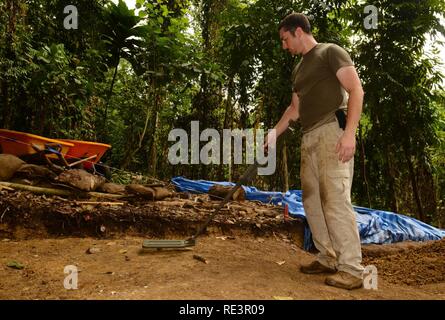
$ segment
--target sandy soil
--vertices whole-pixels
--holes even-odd
[[[314,254],[302,250],[304,224],[301,220],[285,218],[282,208],[248,201],[232,202],[217,215],[198,242],[191,250],[142,250],[143,239],[185,239],[197,230],[218,205],[218,201],[211,201],[207,195],[194,196],[178,195],[171,199],[153,202],[126,198],[119,204],[102,204],[103,199],[73,199],[2,190],[0,194],[0,299],[148,299],[152,300],[177,299],[232,299],[236,300],[277,299],[445,299],[445,240],[426,243],[405,242],[392,245],[373,245],[363,246],[364,265],[374,265],[378,272],[378,290],[362,289],[351,291],[330,287],[324,284],[325,275],[306,275],[299,272],[299,265],[314,260]],[[69,265],[77,266],[78,274],[78,289],[69,290],[64,287],[64,268]]]
[[[324,285],[324,275],[306,275],[298,272],[299,264],[310,262],[314,256],[300,248],[284,237],[276,236],[267,237],[235,236],[234,239],[213,235],[202,237],[191,250],[173,251],[142,250],[142,237],[122,237],[113,239],[67,238],[16,240],[3,239],[0,243],[0,299],[213,299],[268,299],[408,299],[445,299],[444,261],[445,253],[445,241],[438,241],[422,245],[371,246],[364,249],[364,265],[374,264],[378,270],[378,290],[361,289],[350,291],[335,288]],[[64,267],[71,264],[78,268],[78,289],[70,290],[64,289]],[[195,259],[195,255],[204,258],[208,263]],[[16,269],[18,262],[24,269]]]

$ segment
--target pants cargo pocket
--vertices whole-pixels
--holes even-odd
[[[350,181],[350,172],[346,167],[345,169],[327,170],[324,183],[322,190],[325,199],[331,201],[344,201],[345,197],[349,199]]]

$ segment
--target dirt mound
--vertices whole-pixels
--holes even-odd
[[[65,236],[108,238],[123,235],[158,237],[185,237],[195,233],[220,203],[209,199],[208,195],[195,195],[190,199],[184,199],[177,197],[162,201],[142,201],[138,198],[131,200],[120,199],[116,202],[97,199],[67,199],[57,196],[36,195],[28,192],[14,192],[0,191],[0,237],[15,239],[50,238]],[[247,201],[240,202],[234,201],[227,204],[208,226],[206,233],[220,233],[228,235],[236,235],[240,233],[245,233],[257,236],[262,236],[275,234],[287,234],[297,243],[302,246],[304,231],[304,223],[299,219],[284,219],[282,207]]]
[[[416,248],[406,249],[394,254],[368,257],[364,254],[364,259],[365,265],[375,265],[378,270],[379,276],[383,277],[385,281],[395,284],[404,284],[414,286],[436,283],[445,282],[445,239],[438,241],[433,241]]]

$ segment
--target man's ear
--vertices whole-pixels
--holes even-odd
[[[296,35],[294,36],[298,36],[301,37],[303,33],[303,31],[301,27],[297,27],[294,34]]]

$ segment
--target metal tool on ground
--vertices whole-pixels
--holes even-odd
[[[159,240],[144,240],[142,246],[144,248],[158,249],[169,248],[184,248],[194,246],[196,245],[196,240],[205,230],[209,224],[213,219],[226,204],[231,200],[233,195],[243,184],[246,185],[252,179],[257,175],[258,164],[255,160],[255,163],[249,166],[247,170],[232,189],[227,194],[213,213],[211,213],[207,219],[199,228],[195,234],[191,237],[187,239],[183,240],[171,240],[167,239]]]

